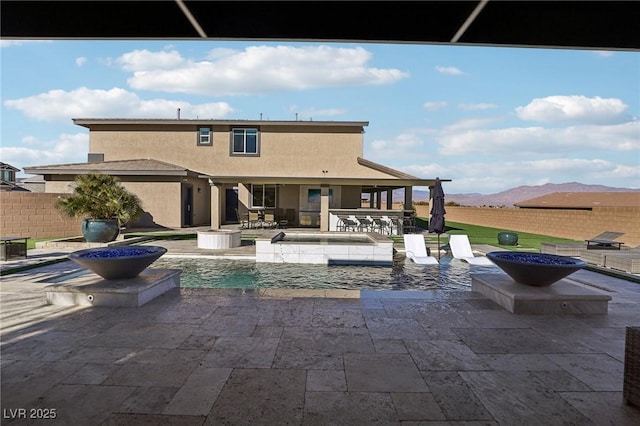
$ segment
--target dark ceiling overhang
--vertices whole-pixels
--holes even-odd
[[[640,50],[640,1],[507,1],[501,0],[449,1],[199,1],[181,0],[147,1],[27,1],[4,0],[0,2],[1,36],[5,39],[172,39],[368,42],[559,48],[619,50]]]

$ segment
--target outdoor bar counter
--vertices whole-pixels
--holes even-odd
[[[393,210],[369,208],[359,208],[355,209],[329,209],[329,231],[353,231],[352,225],[345,226],[340,217],[346,217],[355,223],[355,231],[367,232],[372,230],[371,228],[367,229],[365,226],[361,226],[358,217],[363,217],[371,221],[375,218],[381,218],[386,226],[380,229],[374,225],[376,231],[383,234],[398,235],[402,234],[402,228],[403,218],[410,215],[413,211],[409,210]]]

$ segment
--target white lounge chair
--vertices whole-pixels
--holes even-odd
[[[434,257],[428,255],[423,234],[403,234],[406,256],[414,262],[418,264],[428,265],[431,264],[438,264],[438,260]]]
[[[491,260],[484,256],[475,256],[473,252],[467,235],[449,235],[449,244],[453,257],[467,262],[473,265],[495,265]]]

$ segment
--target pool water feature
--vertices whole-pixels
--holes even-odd
[[[405,261],[405,255],[395,254],[392,266],[335,265],[282,263],[257,263],[250,260],[239,260],[219,258],[176,258],[164,256],[154,263],[154,267],[182,269],[180,287],[187,288],[268,289],[315,289],[372,290],[426,290],[471,291],[471,269],[475,272],[495,272],[499,269],[494,266],[472,266],[463,262],[452,261],[450,257],[442,257],[439,265],[427,267]]]
[[[389,266],[393,265],[393,242],[390,238],[374,233],[324,232],[275,232],[256,239],[256,263],[295,263],[333,265],[352,265]]]

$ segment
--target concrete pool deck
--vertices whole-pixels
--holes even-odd
[[[625,405],[622,398],[625,326],[640,326],[640,284],[582,269],[571,277],[612,297],[607,315],[514,315],[480,294],[469,291],[371,291],[358,298],[287,291],[272,293],[230,290],[174,289],[139,308],[69,307],[46,304],[45,286],[55,278],[79,270],[69,261],[3,276],[0,284],[2,424],[32,424],[31,416],[55,416],[55,420],[41,420],[47,424],[132,425],[294,424],[513,425],[533,424],[634,425],[640,423],[640,408]],[[158,241],[173,255],[209,254],[198,250],[195,241]],[[250,256],[253,246],[244,246],[219,253],[226,256]],[[55,258],[63,254],[29,251],[40,259]]]

